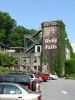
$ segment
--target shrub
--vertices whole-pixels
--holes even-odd
[[[0,68],[0,74],[6,74],[11,72],[11,70],[10,69],[6,67],[7,68],[1,67]]]
[[[9,66],[13,65],[18,62],[16,58],[7,54],[1,54],[0,52],[0,66],[5,67],[11,67]]]
[[[71,60],[67,60],[65,63],[65,74],[67,74],[72,75],[70,74],[75,73],[75,60],[73,59],[69,59]]]

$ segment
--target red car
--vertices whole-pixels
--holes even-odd
[[[42,74],[38,73],[38,75],[39,79],[43,81],[47,81],[49,79],[49,75],[47,74]]]

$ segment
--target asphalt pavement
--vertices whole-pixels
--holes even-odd
[[[57,80],[50,80],[47,82],[42,82],[41,84],[41,88],[42,100],[75,100],[75,80],[67,80],[63,79],[59,79]]]

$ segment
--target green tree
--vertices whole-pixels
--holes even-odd
[[[27,29],[22,26],[18,25],[17,27],[16,21],[12,18],[11,17],[7,12],[0,12],[0,42],[1,42],[8,45],[9,46],[22,46],[23,48],[24,44],[24,35],[28,35],[32,36],[36,31],[37,30],[31,29]],[[31,43],[30,41],[29,44]]]
[[[5,67],[11,67],[9,66],[13,65],[17,63],[17,59],[15,57],[11,56],[10,56],[7,54],[0,54],[0,66]]]
[[[4,43],[8,43],[8,37],[12,32],[15,29],[16,26],[16,21],[14,19],[11,18],[11,16],[8,13],[5,12],[0,12],[0,34],[2,34],[3,33],[4,35],[3,35],[4,37],[1,38],[4,39]],[[3,30],[1,31],[1,30]],[[7,38],[5,39],[5,38]],[[2,31],[3,31],[3,32]]]
[[[69,59],[71,60],[67,60],[65,64],[65,74],[69,74],[70,75],[74,73],[75,73],[75,60],[73,59]]]
[[[6,38],[5,34],[5,30],[4,29],[0,29],[0,42],[3,43],[4,43],[4,42]]]
[[[10,33],[9,40],[9,44],[12,46],[16,46],[14,47],[19,46],[23,47],[24,45],[24,38],[25,34],[27,37],[27,35],[32,36],[33,33],[34,35],[35,30],[31,29],[32,30],[27,29],[22,26],[17,26],[13,33],[11,35]],[[28,43],[31,44],[31,42]],[[12,43],[12,41],[13,41],[13,42]]]

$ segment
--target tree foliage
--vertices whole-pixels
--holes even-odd
[[[69,74],[70,75],[74,73],[75,73],[75,60],[73,59],[69,59],[71,60],[67,60],[65,64],[65,74]]]
[[[15,57],[11,56],[10,56],[7,54],[0,54],[0,66],[5,67],[10,67],[12,65],[16,64],[17,60]]]
[[[2,38],[0,41],[1,42],[9,44],[8,43],[8,37],[12,32],[15,28],[16,26],[16,21],[15,20],[11,18],[9,14],[5,12],[0,12],[0,38]],[[3,33],[3,34],[2,35],[2,33]]]
[[[8,13],[4,12],[0,12],[0,42],[8,45],[9,46],[15,46],[13,47],[18,46],[16,47],[21,46],[23,47],[24,45],[24,35],[29,35],[27,34],[32,35],[37,31],[33,29],[28,30],[30,29],[23,28],[25,27],[18,25],[17,27],[16,21],[12,18],[11,17]]]
[[[65,58],[65,27],[63,22],[62,21],[58,21],[57,24],[56,28],[57,26],[57,31],[55,33],[57,40],[57,49],[54,49],[50,50],[49,56],[48,59],[50,59],[49,62],[50,63],[49,66],[50,66],[52,71],[56,72],[58,75],[58,76],[62,77],[60,76],[63,76],[64,72],[64,68]]]

